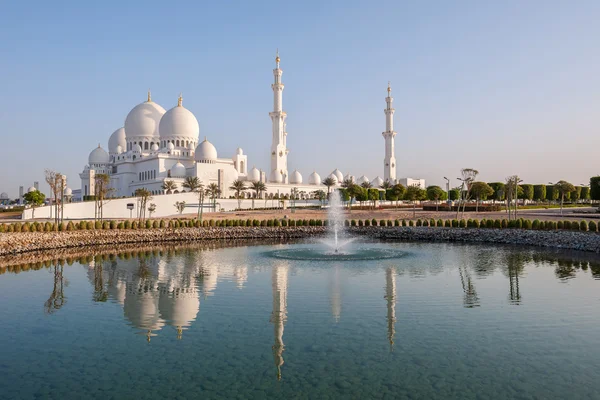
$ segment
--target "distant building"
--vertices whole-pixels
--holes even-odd
[[[403,178],[398,180],[399,183],[406,187],[411,186],[417,186],[421,188],[422,189],[426,189],[425,180],[423,179]]]

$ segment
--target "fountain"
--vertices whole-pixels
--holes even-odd
[[[330,228],[329,231],[329,237],[322,241],[332,248],[334,254],[341,254],[341,248],[345,246],[353,240],[352,238],[341,241],[339,237],[344,236],[344,214],[340,194],[336,189],[330,194],[329,198],[328,219]]]

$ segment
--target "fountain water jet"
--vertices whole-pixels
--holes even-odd
[[[342,241],[340,239],[344,232],[344,216],[340,193],[335,190],[329,195],[329,201],[328,218],[330,226],[330,237],[324,241],[328,245],[333,248],[334,254],[339,254],[341,248],[345,246],[354,239],[349,239]]]

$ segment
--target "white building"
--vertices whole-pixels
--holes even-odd
[[[403,178],[398,180],[398,183],[402,184],[405,187],[413,186],[417,186],[422,189],[426,189],[425,183],[425,179],[424,179]]]

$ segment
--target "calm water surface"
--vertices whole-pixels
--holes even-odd
[[[311,243],[269,246],[246,246],[207,250],[192,248],[148,252],[143,254],[97,257],[39,268],[0,268],[0,397],[4,399],[165,398],[356,398],[465,399],[600,399],[600,262],[586,255],[519,248],[441,244],[368,244],[397,251],[401,258],[333,262],[290,259],[276,256],[282,249],[315,248]]]

